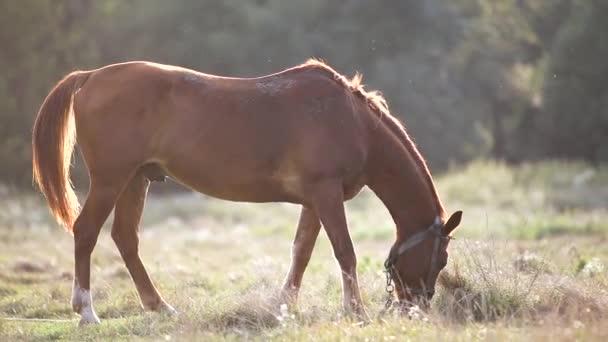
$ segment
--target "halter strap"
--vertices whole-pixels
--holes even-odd
[[[428,238],[432,235],[441,237],[441,232],[443,225],[439,217],[436,217],[434,222],[428,228],[413,235],[409,238],[401,243],[398,247],[394,253],[390,253],[389,257],[385,261],[384,265],[387,269],[393,266],[395,261],[404,253],[415,246]]]
[[[385,270],[387,273],[387,282],[394,281],[392,278],[391,271],[397,259],[408,250],[412,248],[428,238],[434,237],[433,249],[431,254],[430,267],[424,286],[426,288],[416,289],[409,289],[410,293],[415,295],[430,294],[434,294],[434,288],[431,288],[432,275],[435,273],[440,240],[448,240],[452,237],[442,235],[443,224],[440,218],[436,217],[432,225],[431,225],[426,229],[413,235],[409,238],[401,243],[394,252],[391,252],[384,264]],[[390,305],[388,301],[386,305]]]

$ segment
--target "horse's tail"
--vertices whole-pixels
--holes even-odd
[[[56,84],[44,101],[39,111],[34,125],[32,142],[33,154],[33,178],[46,198],[51,211],[57,222],[61,224],[69,231],[73,231],[73,224],[78,213],[79,204],[70,180],[70,162],[75,143],[75,129],[72,106],[74,93],[85,83],[90,73],[77,71],[70,74]]]

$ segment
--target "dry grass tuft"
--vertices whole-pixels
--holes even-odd
[[[447,273],[441,274],[440,283],[444,288],[444,292],[437,298],[436,307],[443,318],[453,322],[484,321],[495,321],[502,318],[509,319],[523,312],[527,303],[524,297],[510,289],[497,287],[491,284],[491,286],[481,287],[473,283],[471,279],[464,276],[457,269],[453,274]]]
[[[521,272],[531,274],[533,275],[539,273],[553,274],[550,264],[537,254],[526,251],[522,254],[517,257],[513,262],[513,267],[517,270]]]
[[[462,251],[465,258],[456,262],[451,270],[442,272],[437,282],[442,288],[435,302],[435,309],[444,320],[462,323],[474,321],[479,322],[494,321],[513,322],[511,321],[541,322],[546,320],[581,321],[598,320],[606,317],[608,313],[608,294],[605,288],[601,288],[594,282],[586,282],[576,278],[576,275],[554,275],[547,271],[550,267],[548,262],[537,256],[533,258],[525,258],[525,263],[520,256],[511,265],[506,258],[497,259],[495,255],[487,252],[494,249],[489,247],[473,248],[467,246],[468,252]]]
[[[226,329],[240,329],[260,331],[260,330],[273,328],[278,326],[280,322],[276,314],[277,309],[268,302],[252,295],[247,297],[242,302],[232,304],[232,307],[225,307],[221,313],[217,316],[215,325]]]

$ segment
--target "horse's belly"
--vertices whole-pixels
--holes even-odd
[[[162,166],[167,175],[179,183],[201,193],[217,198],[234,201],[253,202],[284,202],[301,203],[300,199],[297,195],[285,188],[284,184],[269,176],[253,172],[245,166],[239,165],[235,165],[220,169],[213,167],[198,167],[194,164],[182,167],[171,164]]]

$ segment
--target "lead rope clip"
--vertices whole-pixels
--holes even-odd
[[[379,316],[383,316],[390,311],[392,311],[391,309],[394,302],[393,297],[394,299],[394,292],[395,288],[392,279],[389,267],[384,270],[386,277],[386,279],[385,290],[387,294],[387,299],[384,306],[383,311],[382,309]]]

